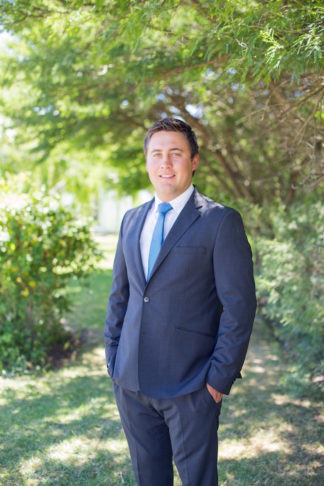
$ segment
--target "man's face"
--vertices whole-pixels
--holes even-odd
[[[190,186],[192,178],[192,173],[198,166],[198,154],[191,159],[191,153],[189,144],[184,134],[180,132],[166,131],[160,131],[152,135],[147,148],[146,159],[146,170],[160,200],[167,202],[175,198],[181,194]]]

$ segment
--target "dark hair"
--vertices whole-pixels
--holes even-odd
[[[146,154],[148,145],[151,138],[154,134],[160,131],[167,131],[180,132],[184,134],[189,144],[192,158],[199,153],[199,149],[197,141],[196,136],[190,125],[183,121],[179,119],[173,118],[163,118],[152,125],[149,129],[146,135],[144,142],[144,152],[146,156]]]

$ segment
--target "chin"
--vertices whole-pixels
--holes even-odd
[[[165,200],[166,196],[169,200],[175,198],[177,195],[176,190],[175,192],[172,188],[168,189],[164,187],[165,188],[156,188],[156,192],[158,196],[160,199],[164,198]]]
[[[162,193],[173,193],[177,192],[175,188],[172,185],[160,184],[155,187]]]

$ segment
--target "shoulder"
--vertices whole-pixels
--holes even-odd
[[[196,208],[201,212],[201,219],[203,223],[203,227],[208,228],[209,233],[212,233],[214,237],[215,249],[222,250],[226,249],[232,251],[233,247],[237,248],[241,248],[242,252],[246,247],[250,249],[246,235],[245,229],[241,215],[236,209],[219,203],[199,193],[198,192],[197,197],[200,201],[200,209]]]
[[[200,213],[201,217],[213,220],[217,220],[220,224],[228,218],[235,217],[240,217],[239,212],[233,208],[222,204],[210,198],[195,190],[194,199],[195,197],[195,204],[197,209]]]

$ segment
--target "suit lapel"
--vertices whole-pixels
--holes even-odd
[[[199,194],[196,189],[195,189],[189,200],[183,209],[172,227],[165,240],[156,261],[151,273],[148,283],[152,277],[155,273],[158,268],[164,260],[172,248],[180,238],[187,230],[200,216],[200,214],[198,210],[201,205],[199,199]]]
[[[136,219],[136,222],[133,235],[131,240],[134,241],[133,249],[134,259],[135,265],[143,288],[146,284],[146,280],[143,267],[141,255],[140,242],[140,238],[144,223],[148,213],[154,202],[154,197],[152,200],[142,206],[140,213]]]

